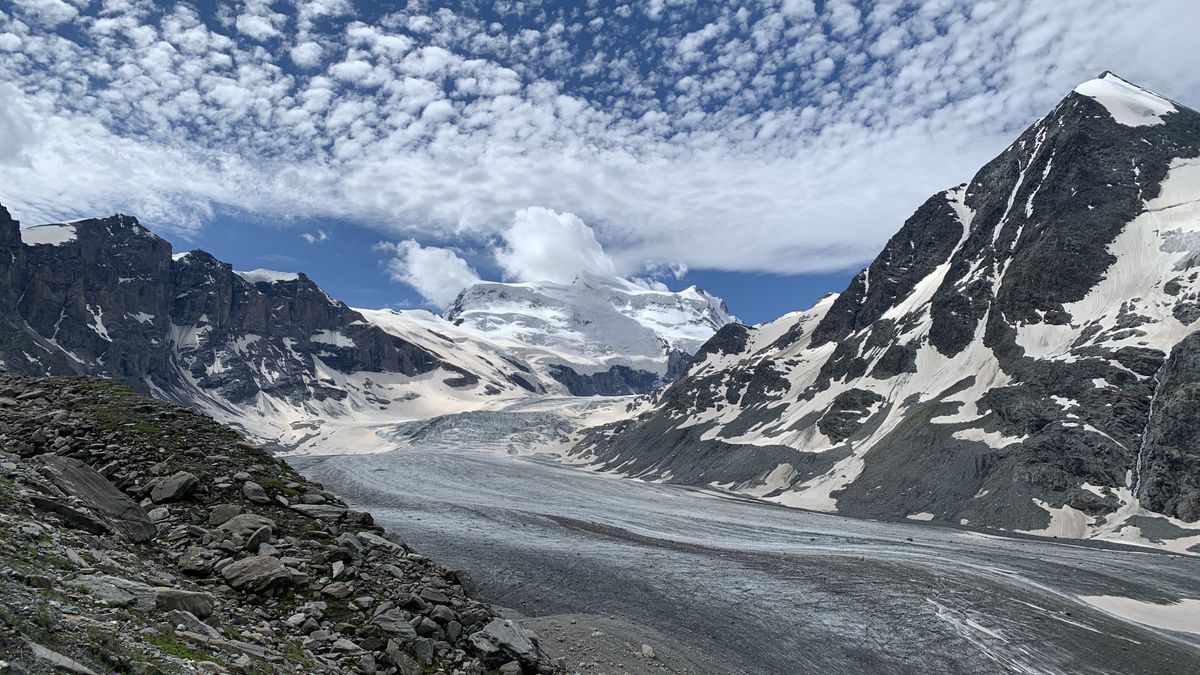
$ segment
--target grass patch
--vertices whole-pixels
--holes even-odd
[[[183,643],[172,637],[159,634],[155,634],[143,637],[146,642],[156,647],[165,654],[178,658],[194,661],[211,661],[215,658],[210,654]]]
[[[312,670],[315,666],[314,661],[296,644],[290,640],[286,641],[282,653],[283,657],[288,661],[303,667],[307,670]]]
[[[263,487],[288,496],[299,496],[301,492],[288,486],[286,482],[276,478],[270,477],[266,477],[258,481]]]

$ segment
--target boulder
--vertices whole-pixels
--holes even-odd
[[[488,623],[484,628],[473,634],[470,638],[471,643],[484,654],[490,655],[503,654],[527,664],[536,663],[539,659],[539,653],[537,648],[529,639],[522,628],[510,620],[497,618]]]
[[[234,517],[242,513],[242,506],[234,504],[219,504],[210,510],[208,522],[209,527],[216,527],[225,523]]]
[[[106,525],[132,543],[143,543],[149,541],[157,534],[157,530],[145,511],[89,465],[73,458],[56,455],[43,455],[38,458],[45,468],[44,474],[57,487],[65,493],[74,496],[96,516],[103,520]]]
[[[240,591],[259,593],[290,585],[292,576],[277,558],[266,556],[252,556],[229,564],[221,569],[221,575],[230,586]]]
[[[378,615],[371,620],[371,624],[375,625],[390,636],[401,638],[416,637],[416,632],[408,621],[404,617],[400,611],[393,609],[384,612]]]
[[[111,530],[107,524],[99,518],[88,513],[74,508],[70,505],[63,501],[34,494],[29,497],[31,503],[40,510],[56,514],[65,526],[71,529],[80,530],[97,535],[109,534]]]
[[[156,594],[154,589],[148,585],[117,577],[105,575],[95,575],[93,576],[83,576],[66,582],[66,586],[83,591],[97,600],[112,606],[123,607],[133,607],[145,611],[153,610],[156,606]]]
[[[182,610],[202,619],[208,618],[213,612],[215,607],[215,599],[210,595],[206,593],[189,591],[166,587],[158,587],[154,589],[156,596],[156,606],[160,611]]]
[[[270,504],[271,500],[263,487],[258,483],[251,481],[246,481],[243,485],[242,491],[244,496],[250,501],[259,504]]]
[[[184,471],[180,471],[160,481],[152,488],[150,495],[152,502],[161,503],[181,500],[186,498],[192,493],[199,482],[198,478],[192,473]]]
[[[250,513],[246,513],[232,517],[217,528],[221,531],[247,538],[255,534],[259,530],[264,527],[269,527],[272,531],[276,528],[274,521],[266,517],[256,514]]]
[[[317,519],[330,522],[335,522],[348,512],[348,508],[325,504],[309,505],[311,504],[293,504],[289,508],[311,518]]]
[[[165,613],[165,619],[174,627],[183,626],[185,630],[202,635],[211,640],[219,639],[222,637],[220,632],[202,621],[198,617],[187,611],[183,610],[173,610]]]
[[[272,527],[265,525],[255,530],[246,541],[245,548],[248,552],[257,553],[262,545],[268,543],[272,535]]]

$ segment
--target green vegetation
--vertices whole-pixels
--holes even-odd
[[[215,658],[210,654],[183,643],[171,636],[159,634],[155,634],[143,637],[146,642],[156,647],[165,654],[186,660],[197,661],[211,661]]]
[[[302,649],[295,643],[289,640],[285,642],[283,653],[284,658],[290,662],[309,670],[313,669],[315,665],[311,657],[304,653]]]
[[[287,482],[271,477],[263,477],[258,482],[266,489],[289,496],[299,496],[300,492],[294,488],[288,487]]]

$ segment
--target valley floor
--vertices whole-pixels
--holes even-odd
[[[471,452],[403,450],[384,454],[291,458],[296,467],[407,538],[420,551],[446,564],[469,568],[479,581],[483,598],[536,619],[529,622],[553,656],[565,656],[570,669],[591,673],[857,673],[861,672],[1200,673],[1200,558],[1094,545],[1001,537],[950,528],[854,520],[610,477],[537,460]]]

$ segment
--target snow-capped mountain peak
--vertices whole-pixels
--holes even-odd
[[[694,352],[722,326],[734,320],[721,300],[693,287],[678,292],[656,289],[624,279],[583,273],[567,284],[548,282],[482,282],[464,289],[444,316],[452,324],[506,344],[519,357],[546,369],[572,393],[632,393],[671,381]]]
[[[1075,88],[1074,92],[1092,98],[1103,106],[1116,122],[1128,126],[1141,126],[1163,124],[1162,116],[1169,113],[1177,112],[1175,105],[1165,98],[1131,83],[1107,71],[1099,77],[1082,83]]]
[[[598,430],[576,449],[581,459],[647,478],[725,487],[790,505],[877,518],[915,518],[1075,537],[1098,537],[1185,549],[1200,539],[1200,340],[1200,114],[1107,73],[1080,85],[964,185],[938,193],[922,204],[844,292],[810,310],[763,326],[725,328],[700,350],[689,370],[641,418]]]

